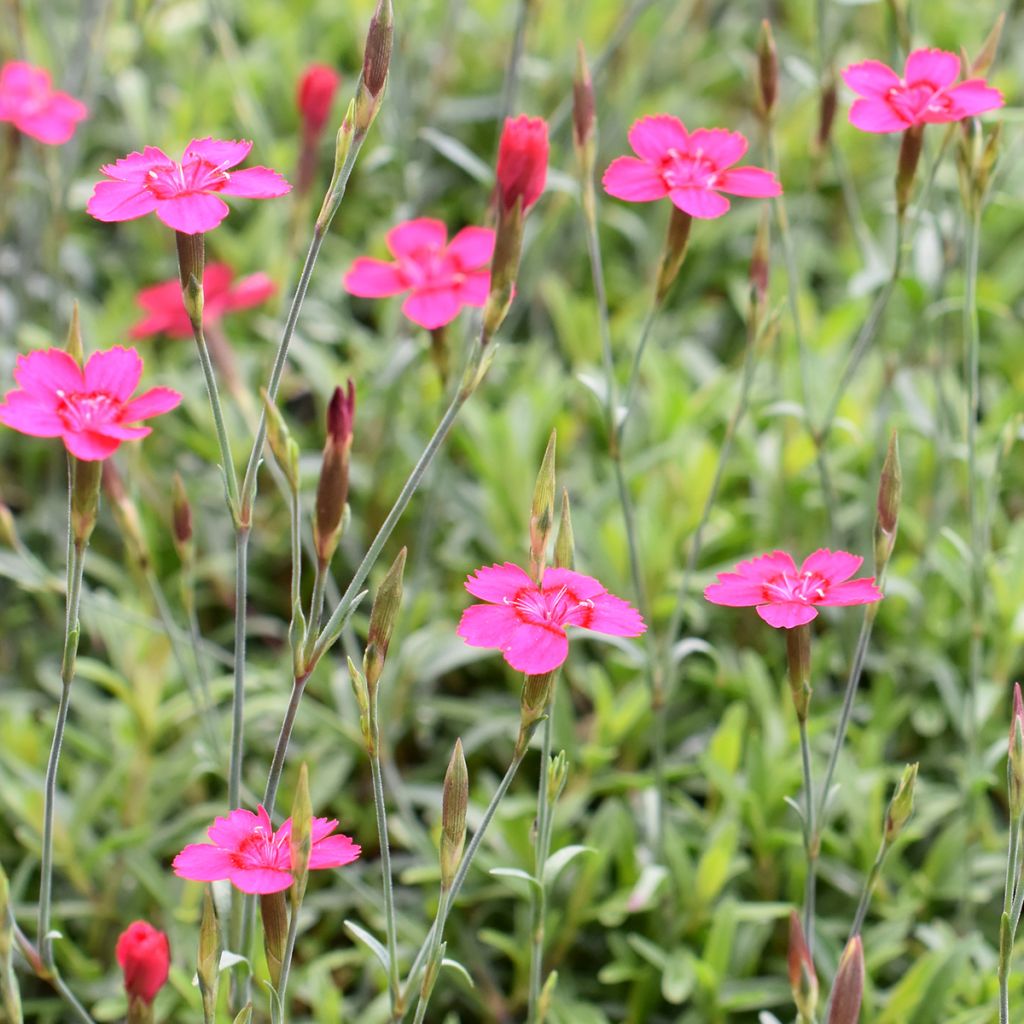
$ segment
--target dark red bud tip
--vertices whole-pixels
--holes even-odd
[[[1019,682],[1015,682],[1014,686],[1013,701],[1013,718],[1011,726],[1011,740],[1018,720],[1024,726],[1024,701],[1022,701],[1022,692]]]
[[[391,0],[379,0],[368,30],[364,54],[363,77],[363,85],[375,100],[384,89],[389,69],[392,51],[394,29],[393,12]]]
[[[537,201],[545,187],[549,152],[548,125],[544,119],[521,115],[506,120],[499,145],[496,173],[499,196],[504,210],[509,212],[521,199],[524,212]]]
[[[349,378],[345,391],[340,387],[335,388],[328,408],[327,419],[327,429],[331,443],[337,447],[345,447],[350,445],[353,433],[355,409],[355,394],[353,381]]]

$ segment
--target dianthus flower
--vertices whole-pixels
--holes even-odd
[[[13,375],[20,388],[8,392],[0,406],[0,422],[24,434],[39,437],[61,437],[69,453],[82,461],[96,461],[109,457],[123,441],[141,438],[152,432],[150,427],[129,425],[173,410],[181,402],[182,394],[165,387],[155,387],[132,399],[143,368],[143,362],[136,350],[118,346],[109,350],[93,352],[83,370],[65,350],[53,348],[18,356]]]
[[[598,580],[564,568],[549,568],[544,573],[542,586],[538,586],[524,570],[515,564],[506,562],[479,569],[465,581],[466,591],[488,603],[468,607],[463,613],[457,632],[470,646],[500,649],[506,661],[515,669],[531,675],[540,675],[553,670],[564,662],[568,653],[567,627],[571,625],[610,635],[634,637],[645,633],[646,627],[639,613],[625,601],[609,593]]]
[[[818,615],[817,606],[843,606],[872,603],[884,597],[872,578],[850,579],[864,561],[861,557],[842,551],[834,552],[826,548],[810,554],[798,569],[789,553],[777,551],[738,564],[733,572],[718,574],[718,582],[707,587],[703,595],[709,602],[734,607],[755,606],[758,615],[772,627],[791,629],[809,622]]]
[[[412,321],[429,330],[440,328],[456,318],[463,306],[482,307],[487,299],[490,283],[490,273],[487,267],[494,251],[495,231],[480,227],[465,227],[448,242],[446,225],[439,220],[420,218],[401,223],[387,233],[386,244],[396,261],[391,262],[365,257],[357,258],[343,279],[343,285],[353,295],[370,298],[393,296],[410,290],[401,310]]]
[[[170,952],[167,935],[143,920],[137,920],[128,926],[118,938],[115,951],[116,957],[123,971],[125,990],[129,997],[140,999],[147,1005],[152,1003],[157,993],[167,980],[169,971]]]
[[[227,880],[245,893],[267,894],[286,890],[293,882],[290,841],[292,820],[288,818],[276,832],[265,809],[260,805],[257,813],[236,808],[225,817],[216,819],[208,831],[209,844],[189,844],[173,860],[173,870],[179,877],[199,881]],[[314,817],[311,826],[312,846],[309,864],[311,870],[339,867],[357,859],[362,849],[346,835],[330,835],[338,825],[338,820]]]
[[[235,282],[233,270],[226,264],[216,263],[206,265],[202,281],[204,294],[203,321],[206,327],[216,323],[228,312],[249,308],[261,304],[275,292],[276,286],[267,274],[261,272],[248,275]],[[190,319],[184,306],[180,281],[176,278],[141,290],[136,297],[137,304],[146,312],[146,316],[130,330],[131,338],[143,338],[162,333],[175,338],[191,338],[193,333]]]
[[[55,145],[66,143],[73,135],[77,124],[87,116],[88,112],[84,104],[68,94],[52,89],[50,75],[46,70],[23,62],[12,61],[4,64],[0,72],[0,121],[9,121],[20,131],[46,144]]]
[[[849,113],[850,122],[861,130],[876,133],[902,132],[912,127],[933,123],[950,123],[1000,107],[1004,104],[1003,94],[980,78],[969,79],[954,86],[961,69],[960,58],[953,53],[935,49],[918,49],[907,56],[902,78],[892,69],[878,61],[870,60],[851,65],[841,72],[845,83],[862,98],[854,101]]]
[[[156,147],[146,147],[100,169],[109,179],[96,184],[86,209],[96,219],[106,222],[127,221],[155,212],[158,218],[174,230],[191,235],[211,230],[219,225],[229,211],[221,195],[251,198],[273,198],[286,194],[292,186],[277,172],[261,165],[234,171],[229,170],[246,158],[252,146],[252,142],[219,140],[208,137],[190,142],[180,162],[174,161]]]
[[[503,209],[510,211],[521,198],[524,212],[537,201],[545,187],[549,152],[548,125],[544,119],[521,115],[506,120],[499,143],[496,171],[498,191]]]
[[[632,202],[646,202],[668,197],[677,208],[693,217],[707,219],[720,217],[730,209],[730,202],[720,192],[749,197],[775,197],[783,191],[772,172],[752,166],[730,167],[746,153],[748,142],[741,133],[719,128],[694,130],[691,134],[677,117],[666,115],[655,115],[639,119],[629,131],[629,142],[637,157],[623,156],[612,161],[603,176],[603,186],[610,195]]]

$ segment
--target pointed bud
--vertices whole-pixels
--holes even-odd
[[[72,480],[71,521],[74,543],[81,551],[85,548],[95,526],[99,507],[99,498],[103,461],[84,461],[72,457]]]
[[[813,961],[798,913],[794,909],[790,914],[789,942],[787,959],[789,979],[794,1002],[801,1017],[813,1021],[819,997],[819,986]]]
[[[671,213],[656,284],[656,301],[660,304],[666,297],[685,259],[692,222],[692,216],[673,206]]]
[[[77,299],[73,304],[71,317],[64,350],[81,366],[85,361],[84,349],[81,331],[80,312]]]
[[[343,174],[351,151],[355,130],[356,100],[351,100],[336,136],[335,156],[332,177],[316,220],[314,231],[319,236],[323,235],[331,221],[341,201],[346,177]]]
[[[394,628],[401,605],[403,589],[403,577],[407,554],[407,549],[403,547],[380,585],[371,610],[363,668],[370,697],[374,696],[384,665]]]
[[[762,204],[761,212],[754,244],[749,272],[753,302],[759,311],[764,306],[769,286],[770,264],[770,235],[771,209],[768,204]]]
[[[542,1024],[545,1022],[549,1014],[554,991],[558,980],[558,972],[553,969],[548,975],[543,984],[538,1000],[538,1011],[537,1020]]]
[[[1008,792],[1011,823],[1016,821],[1024,811],[1024,703],[1022,703],[1021,688],[1019,683],[1014,683],[1013,712],[1009,737],[1008,774]]]
[[[260,911],[263,928],[264,951],[272,985],[277,988],[280,981],[289,925],[286,899],[283,891],[260,894]]]
[[[299,448],[291,436],[286,423],[280,411],[270,398],[265,388],[260,388],[266,412],[267,439],[275,458],[284,474],[293,493],[299,490]]]
[[[819,101],[819,115],[817,132],[815,140],[816,147],[819,152],[829,145],[832,129],[837,108],[838,98],[837,83],[834,69],[830,66],[822,83]]]
[[[897,532],[902,489],[902,478],[896,430],[891,433],[887,452],[881,472],[877,501],[877,511],[874,537],[875,555],[875,576],[880,579],[885,571],[895,544]]]
[[[351,658],[347,658],[347,664],[359,712],[360,730],[368,755],[372,758],[376,752],[376,740],[373,733],[370,714],[370,697],[365,678],[352,661]]]
[[[466,818],[469,787],[468,772],[460,738],[458,739],[445,774],[442,799],[442,828],[440,852],[441,883],[442,889],[450,889],[462,858],[466,832]]]
[[[906,766],[886,811],[884,840],[887,846],[893,843],[905,826],[912,813],[915,788],[919,766],[917,762]]]
[[[923,125],[913,125],[904,131],[899,153],[896,186],[897,215],[902,220],[909,205],[913,189],[913,183],[923,144]]]
[[[999,14],[996,21],[985,40],[976,58],[970,65],[968,78],[984,77],[994,62],[997,54],[1006,18],[1005,10]]]
[[[560,521],[555,546],[555,557],[554,564],[559,568],[574,569],[575,564],[574,555],[574,536],[571,519],[570,501],[567,490],[563,488]]]
[[[596,121],[594,90],[583,44],[579,41],[577,47],[577,62],[573,85],[573,138],[578,158],[585,173],[592,173],[594,153],[594,140]]]
[[[290,845],[292,872],[296,883],[292,890],[293,913],[297,912],[297,908],[305,892],[312,846],[312,822],[313,818],[307,766],[304,761],[300,766],[298,781],[292,806],[291,819]]]
[[[219,922],[212,896],[211,885],[206,885],[204,889],[202,914],[200,926],[197,965],[197,975],[202,998],[205,1024],[215,1024],[221,947]]]
[[[345,392],[336,386],[329,404],[327,416],[327,434],[316,495],[314,523],[314,543],[321,566],[325,567],[330,563],[344,529],[349,480],[349,463],[352,444],[355,407],[354,383],[349,378]]]
[[[547,793],[549,804],[553,805],[560,797],[565,787],[568,777],[569,765],[564,749],[549,760],[547,775]]]
[[[810,626],[805,624],[786,630],[788,669],[788,678],[795,709],[799,721],[806,722],[812,691],[810,684]]]
[[[112,459],[102,460],[101,482],[111,504],[130,556],[143,571],[149,567],[149,551],[135,503],[128,496],[122,479]]]
[[[172,505],[172,525],[174,541],[180,556],[185,547],[190,544],[193,534],[192,514],[186,489],[180,474],[174,473],[172,486],[173,490]]]
[[[234,1019],[233,1024],[251,1024],[253,1013],[253,1004],[249,1001],[238,1013]]]
[[[556,452],[556,431],[552,430],[535,484],[531,508],[530,529],[530,574],[539,585],[542,579],[546,562],[548,548],[554,527],[555,462]]]
[[[191,234],[175,231],[179,268],[179,276],[184,306],[194,330],[201,330],[204,304],[204,294],[203,287],[205,264],[205,242],[203,233]]]
[[[850,940],[844,951],[839,964],[833,986],[828,1024],[858,1024],[863,993],[865,973],[863,950],[861,938],[858,934]]]
[[[364,50],[363,70],[357,90],[355,117],[356,130],[364,134],[369,129],[381,106],[392,54],[394,27],[392,0],[379,0],[370,22]]]
[[[757,47],[758,65],[758,99],[760,112],[765,120],[770,120],[777,97],[778,89],[778,59],[776,46],[770,22],[766,18],[762,23]]]

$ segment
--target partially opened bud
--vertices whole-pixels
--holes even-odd
[[[443,889],[450,889],[462,858],[466,832],[466,820],[469,787],[468,772],[460,738],[458,739],[445,774],[442,799],[442,830],[440,852],[441,884]]]
[[[1020,684],[1015,682],[1013,697],[1013,712],[1008,743],[1008,793],[1011,822],[1019,818],[1024,811],[1024,704],[1022,700]]]
[[[917,762],[906,766],[886,811],[884,841],[889,846],[897,838],[912,814],[914,795],[919,766]]]
[[[844,951],[839,964],[833,986],[828,1024],[858,1024],[863,993],[865,974],[863,950],[861,938],[858,934],[850,940]]]
[[[363,70],[357,91],[355,117],[356,131],[366,133],[381,107],[392,54],[394,27],[392,0],[379,0],[371,20],[364,50]]]
[[[129,1022],[146,1019],[147,1011],[160,988],[165,984],[169,972],[170,952],[167,936],[145,921],[139,920],[129,925],[118,938],[115,951],[117,959],[123,970],[125,989],[129,999]],[[142,1003],[133,1014],[133,1004]]]
[[[774,38],[770,23],[766,18],[762,23],[757,47],[758,65],[759,108],[765,120],[770,118],[776,101],[778,90],[778,57]]]
[[[556,451],[556,432],[552,430],[535,484],[531,508],[530,531],[531,575],[540,586],[545,568],[548,547],[554,528],[555,459]]]
[[[801,1016],[813,1021],[819,996],[819,986],[813,961],[799,916],[795,910],[790,913],[789,941],[787,962],[789,979],[794,1002]]]
[[[344,524],[344,514],[348,495],[350,451],[352,446],[355,405],[354,383],[349,379],[345,392],[338,386],[334,390],[327,413],[327,435],[316,496],[314,524],[314,543],[322,566],[329,564],[339,542]]]
[[[389,570],[378,591],[371,610],[363,668],[369,693],[372,699],[375,693],[383,668],[402,600],[404,569],[408,550],[403,547]]]

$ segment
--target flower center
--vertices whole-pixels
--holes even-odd
[[[239,845],[236,851],[232,852],[231,856],[238,868],[267,868],[288,870],[290,853],[286,844],[272,832],[268,832],[263,826],[257,825],[252,831]]]
[[[815,604],[825,599],[827,595],[827,581],[821,574],[810,571],[793,575],[783,573],[763,583],[764,598],[768,602],[792,602],[804,604]]]
[[[229,164],[215,165],[201,158],[190,158],[185,164],[173,163],[153,168],[147,172],[146,188],[157,199],[166,200],[185,195],[208,192],[219,192],[229,180],[230,176],[223,168]]]
[[[901,117],[909,122],[913,122],[926,112],[945,112],[951,108],[952,102],[944,90],[927,81],[919,81],[912,84],[902,84],[889,90],[887,101],[892,109]]]
[[[568,624],[581,624],[574,613],[580,610],[586,611],[594,608],[593,600],[579,600],[567,586],[542,591],[531,587],[525,587],[516,593],[514,599],[504,598],[504,603],[514,608],[522,620],[538,625],[554,627],[563,627]]]
[[[67,394],[62,391],[57,391],[57,395],[60,400],[57,413],[68,429],[74,431],[90,430],[115,420],[120,409],[121,404],[103,392]]]
[[[703,154],[703,150],[699,148],[692,152],[683,153],[673,148],[668,150],[666,156],[662,158],[660,170],[662,180],[669,189],[684,187],[715,188],[718,171],[716,165]]]

